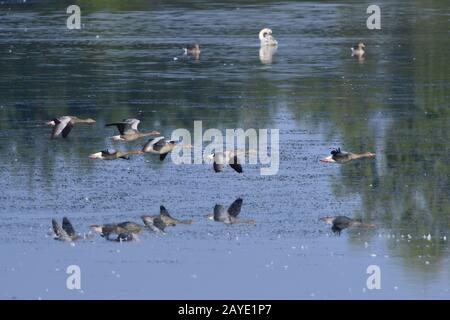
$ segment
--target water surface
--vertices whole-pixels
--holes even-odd
[[[141,1],[81,1],[82,30],[67,30],[65,11],[70,2],[31,1],[18,5],[5,0],[0,6],[0,175],[2,183],[0,198],[0,266],[1,298],[53,299],[58,298],[226,298],[348,299],[449,298],[449,234],[450,220],[449,119],[450,68],[448,63],[450,10],[446,1],[382,1],[382,30],[366,30],[366,5],[356,1],[332,2],[221,2],[197,1],[188,5],[178,1],[153,2]],[[176,127],[192,130],[195,119],[203,121],[203,128],[278,128],[280,132],[280,170],[276,176],[260,176],[258,165],[244,166],[245,177],[229,170],[216,175],[209,164],[181,166],[149,156],[135,157],[129,161],[90,161],[86,155],[108,147],[136,150],[145,140],[120,144],[108,138],[115,132],[103,124],[127,117],[141,118],[142,129],[158,130],[168,137]],[[51,218],[69,217],[79,232],[87,232],[89,224],[129,220],[138,221],[143,213],[157,213],[162,204],[176,217],[195,220],[194,225],[171,228],[165,236],[143,233],[139,242],[118,244],[98,238],[72,245],[55,241],[47,235]],[[237,197],[243,197],[242,217],[256,220],[258,224],[228,226],[206,220],[216,204],[230,205]],[[51,130],[43,125],[45,121],[64,114],[96,118],[97,124],[76,126],[68,139],[49,140]],[[321,216],[342,214],[376,224],[376,229],[353,229],[336,236],[319,220]],[[353,152],[376,151],[376,159],[341,165],[326,165],[317,161],[338,146]],[[263,26],[270,26],[280,44],[269,65],[260,62],[258,32]],[[67,290],[65,269],[73,263],[82,269],[82,291]],[[379,265],[382,272],[382,290],[366,289],[367,266]],[[183,45],[199,41],[203,50],[199,60],[183,57]],[[362,39],[368,46],[364,61],[350,57],[350,47]]]

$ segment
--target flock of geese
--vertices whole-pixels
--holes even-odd
[[[53,218],[52,225],[54,239],[64,241],[73,241],[81,239],[91,239],[97,233],[106,239],[112,241],[130,241],[138,239],[138,235],[145,230],[164,235],[166,227],[171,227],[181,224],[192,224],[193,220],[180,220],[171,216],[164,206],[161,206],[159,215],[141,215],[142,224],[129,221],[113,224],[90,225],[90,233],[82,235],[76,232],[68,218],[64,217],[61,225]],[[133,141],[151,136],[155,136],[147,141],[140,150],[122,151],[107,149],[90,154],[89,159],[110,160],[123,159],[130,160],[130,155],[151,153],[159,155],[160,161],[164,160],[169,153],[180,143],[172,140],[168,140],[157,131],[141,132],[138,128],[141,120],[135,119],[124,119],[119,122],[108,123],[105,127],[117,127],[119,134],[111,137],[115,141]],[[213,214],[207,216],[208,219],[227,224],[255,224],[255,220],[243,220],[238,217],[243,203],[242,199],[238,198],[227,208],[217,203],[213,210]],[[82,119],[75,116],[61,116],[46,123],[53,128],[51,138],[56,138],[60,136],[67,138],[75,124],[94,124],[95,120],[90,118]],[[242,173],[243,169],[238,160],[238,156],[249,151],[234,150],[236,151],[215,152],[207,157],[213,161],[213,168],[215,172],[222,172],[227,164],[236,172]],[[332,231],[339,234],[343,229],[354,226],[374,227],[374,224],[365,224],[357,219],[352,219],[345,216],[329,216],[319,219],[331,225]],[[358,154],[342,151],[338,148],[331,151],[330,155],[319,161],[327,163],[345,163],[358,159],[375,157],[375,153],[367,152]],[[262,50],[269,48],[276,48],[278,43],[272,34],[272,30],[264,27],[259,33],[259,38]],[[199,44],[193,44],[183,49],[186,55],[191,55],[198,59],[201,52]],[[351,48],[352,55],[361,58],[364,54],[365,44],[361,42]],[[190,144],[181,146],[191,148]]]

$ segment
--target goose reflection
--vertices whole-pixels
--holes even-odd
[[[229,206],[227,210],[225,210],[224,206],[220,205],[221,204],[216,204],[214,208],[214,213],[211,215],[207,215],[208,219],[227,224],[254,224],[257,222],[254,220],[243,220],[238,217],[239,213],[240,213],[243,201],[241,198],[238,198]]]

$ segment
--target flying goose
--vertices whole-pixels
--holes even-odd
[[[365,52],[364,49],[366,47],[364,43],[363,42],[359,42],[356,46],[352,47],[351,46],[352,56],[356,56],[359,57],[363,56]]]
[[[222,152],[215,152],[207,156],[207,159],[213,160],[213,168],[215,172],[222,172],[227,164],[237,172],[239,173],[243,173],[242,165],[240,163],[238,157],[245,154],[256,154],[256,151],[252,149],[248,150],[239,150],[229,151],[229,150]]]
[[[276,41],[272,35],[272,30],[269,28],[263,28],[259,33],[260,45],[263,46],[277,46],[278,42]]]
[[[338,233],[336,234],[340,235],[341,231],[347,228],[354,226],[359,226],[363,227],[372,228],[376,226],[373,224],[363,224],[361,220],[362,219],[354,219],[344,216],[325,216],[327,217],[323,217],[319,219],[332,226],[331,228],[333,232],[334,233]]]
[[[129,155],[136,154],[140,154],[144,153],[140,150],[124,151],[117,151],[114,149],[108,149],[89,155],[89,159],[96,160],[94,159],[107,160],[112,160],[121,159],[130,160],[130,159]]]
[[[62,228],[55,219],[52,219],[52,226],[54,234],[54,238],[55,240],[66,241],[73,241],[84,238],[75,232],[75,230],[67,217],[64,217],[62,221]]]
[[[160,216],[158,215],[142,215],[141,218],[143,221],[145,226],[152,231],[156,233],[160,233],[164,234],[165,233],[165,229],[167,226],[162,220]]]
[[[103,237],[104,237],[108,240],[118,241],[137,240],[137,235],[143,230],[143,226],[133,222],[128,221],[115,224],[105,224],[99,225],[95,224],[90,226],[91,231],[98,233]],[[111,233],[117,235],[117,238],[110,238]]]
[[[240,213],[243,201],[240,197],[232,203],[226,211],[222,205],[216,204],[214,208],[214,215],[208,215],[208,219],[227,224],[254,224],[257,222],[254,220],[242,220],[238,218],[239,213]]]
[[[96,121],[90,118],[86,119],[81,119],[75,116],[62,116],[58,118],[55,118],[46,124],[53,127],[53,129],[51,137],[54,138],[58,137],[61,133],[63,138],[66,138],[69,134],[71,130],[76,123],[89,123],[87,124],[95,123]]]
[[[162,136],[158,137],[149,139],[147,143],[143,146],[142,151],[144,153],[148,153],[159,154],[160,156],[160,161],[163,161],[168,154],[170,152],[175,148],[178,143],[178,142],[172,140],[168,140],[163,137],[165,136]]]
[[[159,229],[160,231],[164,231],[165,227],[170,226],[175,226],[178,224],[191,224],[194,222],[191,220],[180,220],[172,217],[164,206],[160,206],[160,215],[144,215],[141,217],[144,222],[144,224],[154,231],[159,232],[155,229]]]
[[[331,151],[331,155],[327,157],[320,160],[321,162],[334,163],[345,163],[350,161],[353,160],[364,158],[369,158],[377,156],[375,155],[377,154],[371,152],[367,152],[360,154],[351,153],[342,151],[340,150],[342,149],[338,148]]]
[[[118,141],[133,141],[145,137],[153,135],[157,135],[161,134],[157,131],[153,131],[144,133],[139,131],[138,126],[141,120],[135,119],[123,119],[122,122],[110,123],[106,124],[105,127],[117,126],[120,134],[112,137],[113,140]]]

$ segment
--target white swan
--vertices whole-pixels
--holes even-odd
[[[277,46],[278,42],[273,38],[272,34],[272,30],[269,28],[263,28],[259,33],[259,37],[261,45],[262,46]]]

